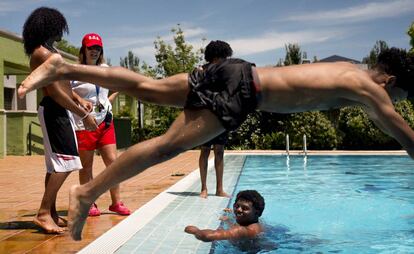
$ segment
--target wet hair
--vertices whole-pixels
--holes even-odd
[[[29,16],[26,20],[23,27],[23,33],[22,33],[25,52],[27,55],[31,55],[37,47],[41,46],[49,39],[54,37],[61,36],[65,33],[68,34],[69,30],[66,20],[62,13],[55,9],[46,7],[41,7],[34,10]]]
[[[218,40],[214,41],[212,41],[206,46],[204,54],[204,57],[207,62],[211,62],[212,61],[216,58],[224,58],[231,57],[233,53],[233,51],[229,44],[226,42]]]
[[[82,46],[79,52],[78,58],[78,62],[81,64],[87,64],[86,61],[86,46]],[[105,63],[104,56],[104,51],[102,47],[101,50],[100,55],[96,62],[96,65],[101,65],[99,64]]]
[[[261,216],[265,207],[265,202],[263,197],[255,190],[243,190],[245,191],[240,191],[237,195],[235,201],[236,202],[241,199],[241,200],[250,201],[257,212],[259,218]]]
[[[396,76],[396,86],[408,92],[408,97],[414,97],[414,89],[413,85],[414,81],[414,55],[408,53],[403,49],[393,47],[393,48],[383,50],[379,55],[377,64],[374,67],[377,71],[387,73],[385,74]]]

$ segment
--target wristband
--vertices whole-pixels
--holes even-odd
[[[81,118],[81,122],[82,121],[87,118],[90,114],[92,112],[88,112]]]

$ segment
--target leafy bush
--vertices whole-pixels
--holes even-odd
[[[285,133],[289,134],[291,143],[290,146],[293,149],[303,149],[303,135],[305,134],[307,138],[307,147],[310,149],[333,149],[337,147],[341,140],[341,137],[337,133],[331,122],[328,119],[326,115],[318,111],[308,112],[292,114],[289,120],[286,124],[286,129]]]
[[[238,129],[234,131],[229,133],[227,145],[228,148],[236,150],[250,150],[255,148],[254,140],[261,136],[260,121],[260,112],[253,112],[247,116],[247,118],[241,125]]]
[[[307,144],[310,149],[333,149],[337,147],[341,139],[332,125],[327,116],[320,112],[309,112],[293,114],[288,115],[274,114],[256,112],[249,115],[246,121],[235,132],[230,135],[228,146],[234,149],[285,149],[286,145],[285,137],[288,133],[290,137],[290,147],[293,149],[303,149],[303,135],[307,135]]]
[[[340,148],[345,149],[383,149],[387,148],[389,149],[396,148],[395,141],[390,137],[386,135],[374,125],[372,121],[368,117],[366,113],[359,107],[349,107],[342,109],[339,118],[339,127],[342,132],[344,136]]]

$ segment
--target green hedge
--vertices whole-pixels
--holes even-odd
[[[306,135],[308,149],[320,150],[343,149],[347,150],[382,149],[400,149],[401,147],[394,139],[385,134],[377,128],[360,107],[349,107],[337,110],[323,112],[316,111],[292,114],[280,114],[261,112],[250,113],[245,122],[235,131],[230,133],[228,143],[226,149],[245,150],[250,150],[259,149],[263,150],[276,149],[285,149],[286,145],[286,134],[290,134],[290,149],[303,149],[303,135]],[[163,113],[170,116],[157,117],[161,120],[156,126],[147,126],[141,129],[137,127],[137,122],[133,120],[133,142],[136,143],[162,134],[166,132],[172,121],[179,111],[173,110],[169,113],[164,109]],[[396,104],[396,112],[397,110],[413,129],[414,126],[414,113],[412,101],[405,100]]]

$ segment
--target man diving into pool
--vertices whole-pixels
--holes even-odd
[[[98,176],[85,185],[72,187],[70,193],[69,228],[73,238],[80,241],[82,230],[90,205],[103,193],[113,186],[144,171],[148,167],[167,160],[182,152],[204,143],[225,131],[237,128],[246,118],[247,114],[255,110],[282,113],[290,113],[314,110],[325,110],[356,105],[362,106],[376,125],[399,142],[409,155],[414,159],[414,132],[399,114],[394,110],[393,102],[414,95],[412,86],[414,71],[413,56],[408,55],[405,50],[392,48],[382,52],[378,58],[378,64],[371,70],[362,70],[352,64],[344,62],[257,68],[252,64],[240,59],[227,59],[211,65],[203,71],[196,70],[190,74],[180,74],[158,80],[153,79],[120,67],[104,68],[100,67],[65,63],[60,55],[54,54],[23,81],[18,91],[20,98],[32,90],[46,86],[55,80],[79,80],[98,84],[109,89],[121,91],[145,101],[158,104],[184,107],[184,111],[179,115],[165,134],[132,146]]]

